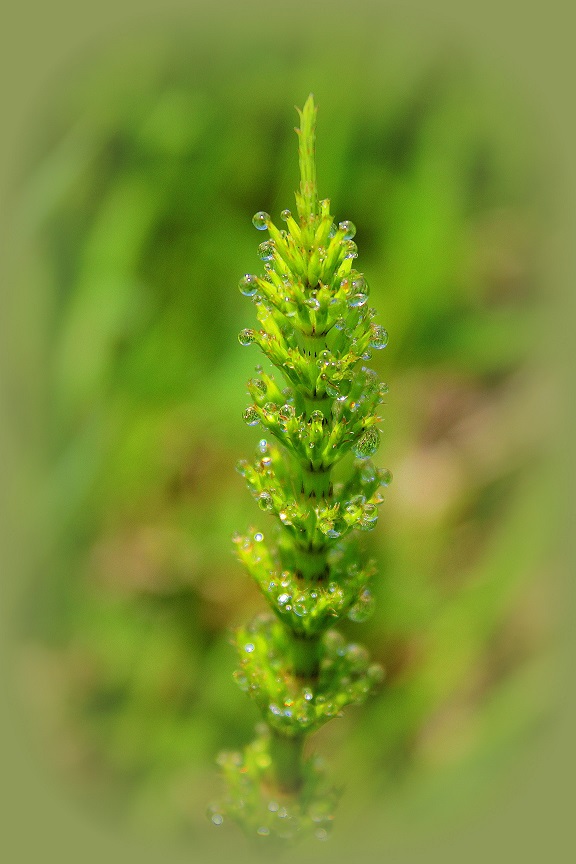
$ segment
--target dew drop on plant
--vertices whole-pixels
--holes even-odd
[[[347,240],[343,242],[344,252],[345,250],[344,259],[353,259],[358,257],[358,253],[357,246],[355,242],[351,240]]]
[[[255,342],[256,339],[256,335],[254,330],[247,328],[239,332],[238,339],[241,345],[247,346]]]
[[[373,503],[367,503],[364,507],[363,518],[368,521],[376,521],[378,517],[378,513],[377,508]]]
[[[311,689],[307,687],[303,689],[302,693],[305,700],[310,701],[313,699],[313,693]]]
[[[253,297],[257,293],[258,285],[258,279],[256,275],[247,274],[241,278],[238,285],[240,291],[244,296]]]
[[[354,446],[353,451],[355,456],[360,459],[364,459],[368,458],[374,454],[378,448],[379,444],[379,432],[373,427],[369,427],[361,436]]]
[[[350,296],[347,301],[349,308],[361,308],[367,302],[368,296],[367,294],[360,292]]]
[[[348,220],[344,220],[337,225],[340,231],[344,232],[344,239],[347,240],[351,239],[355,236],[356,232],[356,227],[352,222]]]
[[[271,495],[267,492],[262,492],[259,497],[258,504],[261,509],[265,511],[270,511],[273,507],[273,500]]]
[[[267,806],[267,809],[271,812],[276,812],[279,810],[279,806],[278,802],[274,801],[270,801]]]
[[[310,418],[310,422],[314,422],[322,424],[323,420],[324,420],[324,416],[322,412],[318,410],[316,410],[311,413]]]
[[[291,218],[291,212],[289,209],[286,209],[282,210],[280,215],[282,220],[286,222]]]
[[[248,692],[249,687],[247,676],[238,670],[232,674],[235,681],[240,690],[244,692]]]
[[[328,836],[328,833],[326,829],[322,828],[317,828],[315,832],[315,836],[318,840],[323,841],[327,840]]]
[[[291,597],[291,595],[287,593],[283,593],[278,596],[277,600],[280,605],[284,605],[290,601]]]
[[[306,306],[314,311],[320,310],[320,303],[315,295],[307,298],[305,302]]]
[[[380,480],[380,485],[386,487],[390,485],[392,481],[392,472],[388,469],[380,469],[378,472],[379,482]]]
[[[269,261],[273,259],[275,248],[275,243],[271,240],[267,240],[260,244],[258,248],[258,254],[262,261]]]
[[[223,824],[223,818],[222,814],[218,813],[214,813],[211,817],[211,820],[214,825],[219,826]]]
[[[269,836],[270,834],[270,829],[266,826],[259,826],[257,830],[257,834],[260,836]]]
[[[264,454],[268,451],[268,442],[267,440],[263,438],[258,442],[257,449],[259,453]]]
[[[385,348],[388,343],[388,334],[384,327],[378,325],[372,326],[371,333],[370,346],[375,349],[379,350]]]
[[[376,470],[372,462],[367,462],[361,465],[360,472],[360,479],[362,484],[367,485],[373,483],[377,479],[377,475]]]
[[[340,331],[344,330],[346,326],[346,322],[344,318],[340,317],[336,320],[334,325],[336,329]]]
[[[351,607],[348,612],[348,618],[355,623],[362,623],[368,619],[374,610],[374,599],[371,593],[368,589],[364,589],[358,598]]]
[[[264,540],[264,536],[261,532],[257,532],[254,536],[254,540],[257,542],[261,542]]]
[[[265,230],[270,220],[269,214],[264,211],[259,211],[254,215],[252,220],[254,227],[258,230]]]
[[[305,617],[308,613],[309,609],[308,608],[306,595],[300,595],[295,598],[293,605],[293,610],[295,614],[299,617]]]
[[[244,411],[242,416],[245,423],[249,426],[256,426],[259,422],[259,416],[254,407],[250,406]]]
[[[245,652],[247,653],[251,653],[253,652],[255,647],[253,643],[247,643],[244,647]]]
[[[248,385],[257,390],[264,397],[267,393],[267,387],[265,383],[262,379],[258,378],[253,378],[249,380]]]
[[[247,471],[249,467],[249,462],[245,459],[240,459],[236,464],[236,471],[242,476],[246,476]]]

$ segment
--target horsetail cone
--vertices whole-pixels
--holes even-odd
[[[302,755],[303,738],[340,713],[346,705],[361,702],[382,678],[382,667],[371,662],[366,650],[357,644],[348,644],[333,626],[344,616],[359,623],[367,618],[373,606],[369,585],[374,565],[364,562],[357,542],[362,532],[374,529],[390,474],[370,462],[380,443],[378,412],[388,390],[365,363],[388,342],[385,329],[374,321],[376,310],[369,306],[369,285],[355,265],[358,255],[353,222],[334,222],[328,199],[318,200],[315,160],[316,107],[311,94],[298,114],[300,184],[296,196],[296,215],[283,209],[281,229],[264,210],[252,217],[255,228],[269,234],[257,251],[264,265],[261,275],[247,274],[240,279],[239,290],[255,304],[259,326],[242,330],[238,341],[250,351],[256,345],[280,374],[279,378],[258,366],[248,385],[250,401],[242,416],[247,425],[262,427],[254,461],[241,460],[237,467],[263,514],[266,525],[234,538],[238,556],[263,593],[271,611],[235,633],[240,665],[235,675],[238,684],[256,703],[267,726],[261,771],[248,751],[223,766],[232,786],[239,767],[266,787],[296,793],[308,782]],[[335,483],[332,469],[346,457],[350,457],[345,479]]]

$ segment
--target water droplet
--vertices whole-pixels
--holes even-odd
[[[280,414],[286,419],[293,419],[296,415],[295,409],[293,405],[286,403],[280,408]]]
[[[348,220],[344,220],[338,224],[339,230],[344,232],[344,239],[347,240],[351,239],[355,236],[356,232],[356,227],[352,222]]]
[[[355,623],[362,623],[368,619],[374,610],[375,602],[373,596],[369,590],[370,589],[364,589],[358,598],[351,607],[348,612],[348,618]]]
[[[365,500],[364,496],[358,495],[346,503],[345,507],[345,511],[352,517],[357,518],[360,514]]]
[[[261,532],[257,532],[254,536],[254,540],[257,542],[261,542],[264,540],[264,536]]]
[[[218,813],[215,813],[211,816],[211,820],[214,825],[219,826],[224,822],[222,814]]]
[[[389,468],[381,468],[378,472],[378,477],[381,486],[389,486],[392,482],[392,472],[387,469]]]
[[[242,476],[246,476],[247,471],[249,467],[249,462],[245,459],[240,459],[236,464],[236,469],[238,473]]]
[[[388,334],[385,328],[378,325],[374,325],[371,330],[370,346],[375,349],[379,350],[385,348],[388,343]]]
[[[380,399],[383,399],[389,392],[389,388],[388,384],[382,382],[379,386],[378,391],[379,389],[379,395]]]
[[[347,301],[349,308],[361,308],[367,302],[368,296],[367,294],[360,292],[350,296]]]
[[[269,836],[270,834],[270,829],[266,826],[259,826],[257,830],[257,834],[261,836]]]
[[[367,485],[372,483],[376,480],[377,476],[376,470],[372,462],[367,462],[361,465],[360,472],[360,480],[363,485]]]
[[[283,593],[278,596],[277,600],[280,605],[284,605],[290,601],[291,597],[291,595],[287,593]]]
[[[280,215],[282,220],[286,222],[291,218],[291,212],[289,209],[286,209],[282,210]]]
[[[357,246],[355,242],[351,240],[343,241],[343,245],[345,252],[344,259],[354,259],[358,257],[358,253]]]
[[[361,436],[354,446],[353,451],[356,457],[360,459],[364,459],[368,458],[374,454],[378,448],[379,444],[379,432],[373,427],[369,427]]]
[[[264,261],[269,261],[273,259],[275,248],[275,243],[271,240],[267,240],[260,244],[258,248],[258,254],[260,258]]]
[[[241,278],[238,285],[240,291],[244,296],[253,297],[257,293],[258,285],[258,276],[247,274]]]
[[[260,495],[258,500],[258,504],[260,508],[264,511],[268,511],[272,510],[274,505],[272,497],[269,492],[264,491]]]
[[[309,610],[308,608],[306,595],[302,594],[295,598],[293,605],[293,610],[295,614],[299,617],[303,617],[307,615]]]
[[[237,685],[243,692],[247,692],[249,688],[249,683],[247,677],[240,670],[236,670],[233,674],[233,676]]]
[[[259,422],[259,416],[257,412],[253,406],[250,406],[244,411],[242,416],[245,423],[250,426],[256,426]]]
[[[305,301],[306,306],[314,311],[320,310],[320,303],[317,298],[317,297],[312,295],[308,298]]]
[[[271,220],[269,214],[264,211],[259,211],[253,216],[252,220],[254,227],[258,230],[265,230],[268,224]]]
[[[280,716],[282,714],[282,710],[279,706],[272,702],[269,706],[269,711],[276,716]]]
[[[271,812],[277,812],[279,809],[279,803],[275,801],[270,801],[268,804],[268,810]]]
[[[368,668],[366,673],[372,684],[373,685],[380,683],[384,678],[384,670],[382,666],[378,663],[372,663]]]
[[[258,452],[262,454],[265,454],[268,450],[268,441],[265,439],[261,439],[258,443],[257,448]]]
[[[367,503],[364,507],[363,518],[368,521],[376,521],[378,517],[378,513],[377,508],[373,503]]]
[[[336,320],[334,325],[336,329],[340,331],[344,330],[346,326],[346,322],[344,318],[340,317]]]
[[[322,412],[318,410],[315,410],[311,413],[310,418],[310,422],[312,423],[316,422],[322,424],[323,420],[324,420],[324,416]]]
[[[251,653],[253,652],[255,647],[253,643],[248,643],[244,646],[244,650],[247,652],[245,653]]]
[[[326,829],[322,828],[319,828],[315,830],[315,835],[318,840],[323,841],[327,840],[328,836],[328,833]]]
[[[248,328],[241,331],[238,336],[238,339],[241,345],[246,346],[254,343],[256,339],[256,335],[254,330]]]

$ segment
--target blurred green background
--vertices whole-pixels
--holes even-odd
[[[325,727],[311,744],[328,757],[335,779],[346,787],[335,831],[367,831],[376,818],[399,833],[447,825],[492,800],[549,717],[554,518],[547,444],[554,421],[554,388],[541,352],[548,303],[540,282],[547,212],[539,138],[528,113],[497,78],[427,38],[365,29],[318,39],[316,34],[245,32],[221,41],[199,28],[140,34],[86,60],[46,99],[20,185],[20,219],[33,251],[28,268],[43,320],[40,366],[42,479],[37,505],[36,573],[22,609],[19,677],[36,746],[68,789],[91,810],[138,829],[197,835],[209,833],[204,810],[221,789],[213,759],[221,748],[236,748],[251,739],[257,711],[234,685],[230,631],[264,606],[232,554],[231,534],[251,523],[266,524],[233,467],[238,459],[252,454],[259,436],[240,419],[247,400],[244,383],[261,357],[237,344],[237,331],[254,323],[253,309],[236,288],[239,277],[258,268],[252,213],[290,208],[298,179],[295,110],[313,90],[319,107],[317,159],[320,196],[330,196],[335,217],[356,223],[359,260],[391,343],[371,363],[390,387],[378,464],[395,475],[378,528],[365,542],[378,564],[375,614],[367,624],[346,627],[388,670],[380,695]]]

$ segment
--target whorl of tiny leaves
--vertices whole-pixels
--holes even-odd
[[[372,563],[362,564],[357,544],[358,533],[374,528],[390,475],[370,462],[380,443],[378,411],[388,389],[366,365],[372,350],[386,347],[387,331],[373,321],[377,311],[369,306],[369,286],[356,267],[355,225],[348,221],[334,222],[328,199],[318,201],[315,162],[316,107],[311,95],[300,114],[299,142],[300,186],[296,194],[296,217],[285,209],[280,216],[286,226],[280,229],[263,210],[253,217],[254,226],[269,233],[258,249],[264,273],[243,275],[238,289],[255,303],[259,329],[244,329],[238,336],[242,346],[257,345],[284,380],[257,368],[247,387],[251,401],[242,415],[248,426],[259,426],[274,440],[260,439],[255,462],[243,460],[237,466],[258,506],[271,517],[265,534],[254,529],[235,539],[238,556],[260,589],[272,611],[237,631],[235,639],[241,663],[234,677],[259,708],[265,724],[256,741],[241,754],[223,754],[220,760],[229,787],[225,807],[211,809],[211,820],[220,825],[225,811],[258,836],[294,837],[312,829],[320,839],[326,836],[337,794],[327,786],[317,761],[302,761],[302,740],[349,704],[361,702],[382,678],[382,670],[361,646],[347,643],[333,626],[344,615],[357,622],[367,619],[373,604],[368,584],[373,572]],[[333,483],[332,468],[350,453],[355,457],[344,482]],[[282,797],[291,794],[290,804],[277,805],[273,790]]]

